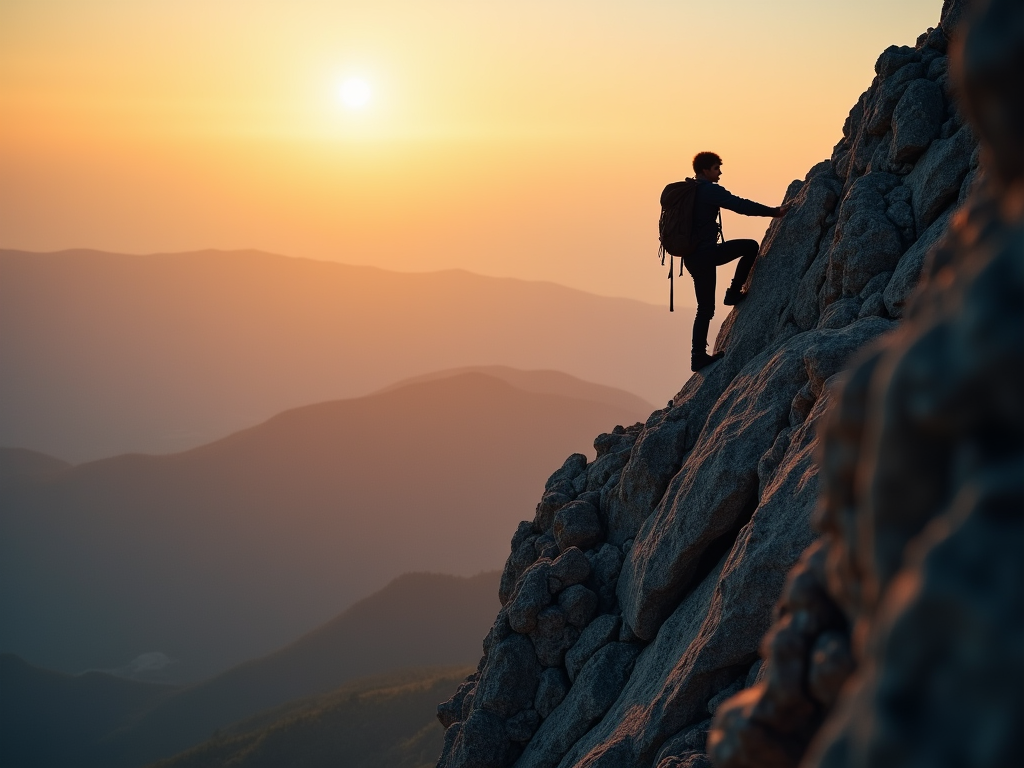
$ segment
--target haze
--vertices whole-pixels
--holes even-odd
[[[42,251],[82,247],[134,253],[246,248],[409,271],[461,268],[488,275],[547,280],[601,294],[665,302],[665,275],[655,260],[658,192],[667,181],[689,174],[688,160],[698,150],[713,148],[726,158],[724,184],[738,194],[775,205],[791,180],[830,153],[846,113],[869,80],[877,53],[891,43],[911,43],[935,18],[935,0],[811,2],[557,2],[480,3],[443,0],[436,2],[139,2],[135,0],[3,0],[0,7],[0,247]],[[348,77],[363,78],[373,97],[362,110],[345,110],[337,94]],[[728,236],[762,236],[767,221],[725,216]]]

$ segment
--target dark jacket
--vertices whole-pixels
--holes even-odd
[[[693,214],[693,242],[695,250],[713,246],[718,242],[720,231],[718,221],[720,208],[725,208],[740,214],[750,216],[773,216],[777,210],[758,203],[735,196],[718,184],[703,178],[697,178],[697,186],[695,194]]]

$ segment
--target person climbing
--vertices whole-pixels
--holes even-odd
[[[721,225],[720,209],[724,208],[746,216],[780,217],[786,215],[791,205],[773,208],[735,196],[718,184],[722,174],[722,159],[714,152],[699,152],[692,161],[696,182],[693,204],[691,249],[682,262],[694,281],[697,306],[692,335],[691,370],[695,372],[722,358],[725,352],[707,353],[707,336],[715,308],[716,267],[739,259],[735,273],[724,299],[724,304],[730,306],[738,304],[746,298],[743,287],[758,253],[760,243],[751,239],[724,240]]]

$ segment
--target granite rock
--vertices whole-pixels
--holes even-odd
[[[820,503],[812,519],[823,536],[792,575],[764,649],[768,676],[721,706],[707,746],[718,768],[773,765],[812,768],[866,768],[870,766],[998,766],[1016,764],[1024,753],[1020,722],[1024,706],[1024,564],[1019,554],[1024,543],[1024,407],[1018,393],[1024,388],[1024,174],[1019,137],[1024,121],[1020,108],[1024,57],[1024,10],[1018,2],[982,1],[964,43],[959,72],[973,104],[970,115],[992,158],[991,177],[976,187],[947,230],[921,244],[928,254],[916,293],[901,312],[905,322],[859,358],[836,392],[837,403],[822,437]],[[950,34],[949,18],[960,17],[958,4],[946,2],[942,29]],[[1003,142],[1010,126],[1017,131],[1017,142]]]
[[[890,47],[878,60],[875,79],[851,111],[831,157],[787,188],[788,216],[771,222],[746,286],[749,297],[726,316],[714,348],[726,353],[719,363],[689,378],[675,396],[642,424],[615,428],[595,439],[595,461],[574,454],[549,479],[534,519],[515,532],[500,592],[504,606],[485,643],[479,673],[442,709],[446,733],[440,765],[588,768],[704,768],[714,758],[723,766],[793,766],[813,756],[819,766],[880,765],[931,737],[951,756],[963,755],[919,721],[899,720],[890,692],[915,699],[919,711],[931,714],[944,698],[928,687],[928,667],[951,647],[1002,647],[994,634],[964,632],[947,642],[929,617],[941,598],[942,573],[996,573],[996,564],[974,560],[968,541],[1004,536],[992,553],[1014,546],[1017,521],[994,513],[1009,490],[964,504],[937,529],[927,501],[948,486],[903,482],[943,457],[941,438],[924,445],[896,440],[873,474],[857,466],[866,441],[912,434],[913,415],[887,404],[890,421],[864,428],[878,381],[897,381],[905,394],[947,378],[923,353],[903,370],[887,350],[903,347],[914,324],[964,305],[976,330],[956,346],[980,359],[1012,330],[981,322],[986,311],[949,287],[972,285],[983,261],[957,266],[957,237],[990,233],[993,214],[972,214],[989,176],[974,136],[988,134],[957,112],[957,64],[947,69],[947,46],[955,57],[958,2],[948,0],[939,25],[919,36],[916,46]],[[960,607],[963,617],[982,616],[983,606],[1013,600],[1013,590],[992,589]],[[926,578],[896,602],[890,592],[909,566]],[[498,697],[494,688],[512,670],[526,678],[518,692]],[[952,680],[995,679],[990,668],[963,665]],[[1019,395],[984,390],[986,408],[1019,403]],[[907,659],[911,647],[930,649],[920,662],[885,667],[886,658]],[[978,456],[959,456],[938,465],[967,471]],[[1004,266],[1002,291],[1009,296],[1021,281]],[[992,363],[992,382],[1018,364]],[[960,338],[951,331],[927,339],[933,346]],[[1007,712],[1018,712],[1016,698],[995,698]],[[922,541],[917,559],[907,557],[907,540]],[[1008,651],[995,657],[1007,668],[1020,661]],[[862,505],[888,496],[866,520]],[[992,622],[1009,639],[1017,624]],[[991,724],[1010,722],[979,705]],[[988,81],[976,78],[973,94],[985,94]],[[934,308],[925,297],[937,291],[944,297]],[[1016,572],[1003,568],[1007,583],[1019,583]],[[944,394],[917,406],[949,401]],[[982,721],[961,711],[963,723]],[[868,651],[880,662],[863,665]]]
[[[543,670],[540,676],[535,701],[535,709],[542,718],[547,718],[564,699],[570,688],[570,680],[563,669],[556,667],[550,667]]]
[[[574,681],[586,663],[596,651],[618,637],[621,621],[620,617],[609,615],[603,615],[595,619],[581,634],[578,640],[566,655],[565,659],[568,676],[570,681]]]
[[[893,118],[894,135],[889,151],[888,160],[891,165],[913,163],[938,136],[946,115],[945,102],[940,87],[926,77],[912,82],[904,92],[894,111]]]

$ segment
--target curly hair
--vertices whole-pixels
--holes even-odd
[[[722,160],[719,155],[713,152],[703,151],[696,154],[693,159],[692,163],[695,174],[699,174],[705,170],[710,170],[713,166],[722,164]]]

